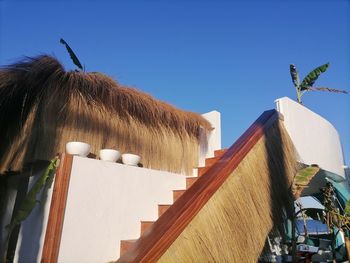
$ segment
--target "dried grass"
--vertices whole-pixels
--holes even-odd
[[[282,210],[289,207],[292,201],[291,186],[296,170],[295,150],[283,126],[278,123],[271,127],[248,154],[225,182],[157,262],[257,262],[259,256],[263,249],[267,235],[274,225],[282,221]]]
[[[66,72],[57,60],[48,56],[42,56],[35,58],[31,58],[13,65],[5,67],[0,70],[0,135],[2,139],[0,143],[0,172],[22,169],[24,164],[40,160],[49,160],[58,152],[64,152],[66,142],[74,140],[88,142],[92,147],[92,153],[97,154],[99,149],[109,147],[118,149],[122,152],[129,152],[141,155],[143,165],[146,167],[177,172],[190,173],[192,168],[197,165],[198,156],[199,130],[203,127],[207,132],[211,129],[210,124],[198,114],[179,110],[168,104],[158,101],[149,95],[132,88],[122,87],[110,78],[100,73],[88,73],[71,71]]]

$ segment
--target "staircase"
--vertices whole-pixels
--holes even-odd
[[[186,189],[180,190],[173,190],[173,204],[181,197],[183,193],[193,185],[199,177],[206,173],[212,166],[213,164],[217,162],[226,151],[228,149],[223,149],[214,151],[214,157],[208,158],[205,161],[205,167],[199,167],[194,169],[193,174],[194,176],[186,178]],[[132,239],[130,240],[121,240],[120,245],[120,257],[133,246],[138,239]],[[140,236],[146,233],[152,226],[155,221],[140,221]],[[172,204],[158,204],[158,218],[162,216]]]

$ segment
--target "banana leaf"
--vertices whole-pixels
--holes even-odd
[[[83,67],[78,58],[75,54],[74,52],[65,40],[61,38],[60,41],[61,44],[65,45],[66,48],[74,64],[82,71],[84,71]]]
[[[294,178],[292,190],[295,197],[296,200],[302,193],[305,187],[307,187],[313,177],[319,172],[320,168],[315,166],[309,166],[307,167],[302,169],[298,171],[298,172]]]
[[[18,210],[14,212],[14,215],[10,224],[5,227],[8,231],[9,235],[16,226],[18,225],[28,217],[35,206],[39,201],[36,198],[40,191],[46,186],[51,184],[53,180],[53,176],[59,163],[59,159],[57,157],[52,160],[43,174],[34,184],[30,190],[25,197]]]
[[[347,200],[344,210],[344,214],[348,216],[350,216],[350,199],[348,200]]]
[[[314,91],[325,91],[337,93],[342,93],[347,94],[348,92],[344,90],[340,90],[331,88],[323,87],[309,87],[308,91],[309,90]]]
[[[295,65],[291,64],[290,67],[290,72],[292,79],[293,83],[295,87],[299,87],[300,82],[298,73],[296,68]]]
[[[311,87],[312,87],[315,82],[318,78],[320,74],[326,71],[330,64],[328,63],[323,65],[322,65],[316,68],[309,73],[303,80],[300,86],[301,87],[301,91],[306,90],[307,90]]]

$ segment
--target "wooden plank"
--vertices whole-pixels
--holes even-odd
[[[119,258],[118,262],[156,262],[176,239],[211,197],[220,187],[258,141],[264,134],[266,130],[278,119],[278,113],[274,109],[263,113],[236,142],[223,154],[221,158],[184,193],[150,228],[146,233],[137,240],[134,246]]]
[[[57,262],[58,258],[60,244],[62,231],[65,212],[67,198],[72,165],[73,160],[73,156],[68,154],[62,154],[60,160],[60,164],[55,176],[54,188],[53,190],[51,203],[49,215],[45,237],[43,249],[41,263],[53,263]]]

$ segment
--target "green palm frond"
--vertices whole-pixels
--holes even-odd
[[[313,85],[320,75],[321,74],[327,70],[330,64],[328,63],[318,67],[313,70],[305,77],[300,85],[300,87],[301,91],[306,90],[313,86]]]
[[[345,94],[349,93],[345,90],[342,90],[325,87],[313,87],[314,84],[318,77],[327,70],[330,65],[329,62],[318,67],[313,70],[303,79],[301,83],[300,82],[298,73],[296,69],[295,65],[291,64],[290,67],[290,72],[292,79],[294,85],[296,90],[298,103],[302,104],[302,100],[301,99],[304,94],[308,91],[324,91],[336,93],[341,93]]]

